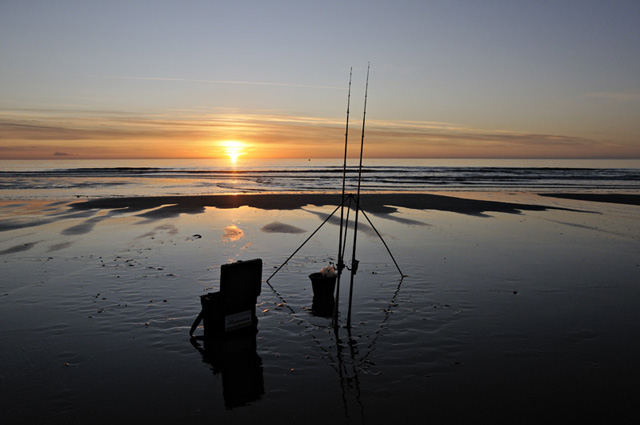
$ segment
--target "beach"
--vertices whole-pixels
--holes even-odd
[[[640,416],[633,407],[640,390],[639,344],[640,220],[639,195],[626,193],[543,193],[501,191],[497,192],[366,193],[362,196],[357,251],[358,271],[354,278],[353,325],[345,329],[349,275],[347,270],[341,287],[340,326],[335,332],[330,318],[316,313],[309,275],[336,261],[338,248],[338,193],[292,193],[155,196],[0,201],[0,234],[2,345],[1,409],[8,423],[251,423],[264,419],[311,424],[498,422],[525,423],[555,422],[561,415],[573,422],[597,422]],[[200,310],[200,295],[219,290],[220,265],[255,258],[263,259],[263,283],[257,306],[258,334],[217,348],[190,342],[188,331]],[[345,258],[350,268],[351,241]],[[283,268],[269,277],[300,247]]]
[[[0,7],[0,425],[250,425],[627,424],[640,423],[640,189],[640,0],[573,2],[406,1],[402,2],[202,1],[25,1],[1,1]]]

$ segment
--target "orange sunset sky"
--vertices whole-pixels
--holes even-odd
[[[93,2],[64,0],[53,2],[27,0],[0,4],[0,159],[109,158],[218,158],[235,154],[248,158],[283,158],[342,157],[350,70],[353,66],[350,125],[351,155],[356,156],[361,131],[367,62],[371,61],[366,123],[366,157],[485,158],[640,158],[640,3],[636,1],[510,1],[296,2],[127,1]]]

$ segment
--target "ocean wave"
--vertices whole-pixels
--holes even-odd
[[[352,190],[356,187],[359,170],[351,165],[344,171],[342,166],[324,165],[302,165],[273,167],[268,165],[239,168],[208,167],[127,167],[123,166],[105,167],[83,167],[0,170],[0,191],[69,190],[90,191],[92,196],[104,196],[160,194],[183,194],[231,192],[290,191],[339,191],[342,185],[343,173],[347,190]],[[362,186],[363,190],[382,191],[475,190],[616,190],[635,191],[640,190],[640,168],[542,167],[450,166],[377,165],[362,167]]]

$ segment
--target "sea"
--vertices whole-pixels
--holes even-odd
[[[343,159],[245,159],[240,157],[236,163],[223,159],[127,159],[92,160],[78,159],[35,160],[0,160],[0,200],[48,200],[52,199],[136,196],[197,195],[233,193],[289,193],[340,192],[344,181],[346,191],[356,191],[359,183],[362,192],[498,191],[561,192],[602,192],[633,193],[640,190],[640,159],[620,160],[476,159],[365,159],[360,170],[358,160],[347,160],[346,168]]]

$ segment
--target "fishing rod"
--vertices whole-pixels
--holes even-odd
[[[357,237],[359,214],[361,212],[382,242],[402,277],[405,276],[400,269],[388,246],[365,212],[361,207],[360,202],[365,129],[368,92],[368,85],[370,73],[370,63],[368,63],[366,80],[360,149],[357,189],[357,194],[346,193],[347,158],[348,152],[348,133],[350,110],[350,102],[352,82],[352,68],[350,68],[349,84],[346,115],[344,158],[343,167],[342,198],[340,203],[322,223],[273,273],[266,281],[275,291],[269,282],[328,221],[340,210],[340,229],[336,281],[336,293],[334,299],[332,324],[336,331],[339,326],[339,310],[340,280],[343,269],[347,268],[351,271],[348,307],[347,326],[350,330],[353,296],[354,277],[358,269],[359,262],[356,258]],[[349,225],[349,216],[352,209],[355,211],[353,245],[351,268],[345,267],[344,256],[347,246],[347,232]],[[355,207],[350,203],[355,200]],[[345,205],[348,200],[349,204]]]
[[[360,197],[362,174],[363,151],[364,147],[364,140],[365,128],[368,86],[370,67],[370,61],[368,64],[365,89],[364,104],[362,128],[359,163],[356,202],[355,213],[353,246],[350,282],[349,299],[347,321],[347,328],[350,328],[351,324],[351,316],[353,292],[354,277],[357,272],[358,266],[358,260],[356,260],[357,231],[358,229],[358,217],[360,209]]]
[[[350,100],[352,77],[352,68],[351,66],[350,71],[348,91],[348,97],[346,113],[345,135],[344,150],[344,156],[342,182],[342,186],[341,201],[339,238],[336,287],[336,291],[333,315],[333,326],[338,327],[339,300],[340,290],[340,282],[342,271],[345,267],[344,260],[343,243],[344,213],[347,162],[348,144],[349,117],[350,109]],[[344,237],[346,242],[346,229],[344,229]]]

